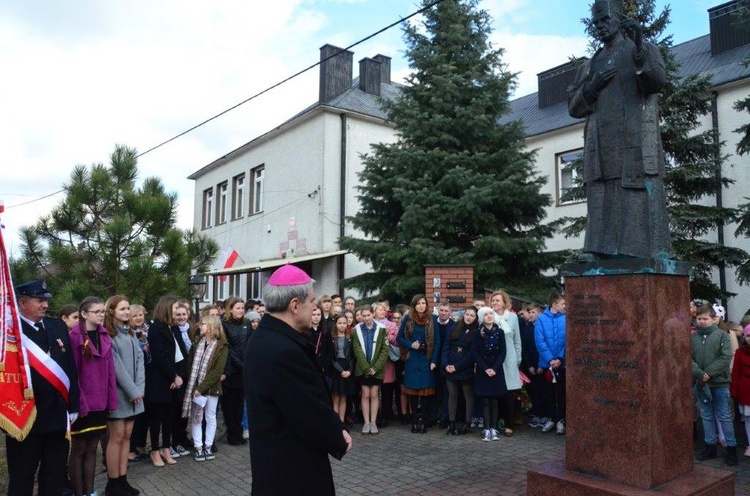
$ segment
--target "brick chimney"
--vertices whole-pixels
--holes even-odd
[[[380,96],[381,92],[381,63],[372,58],[364,58],[359,61],[359,88],[367,93]]]
[[[379,54],[372,58],[381,63],[381,82],[387,84],[391,84],[391,57],[386,56],[381,54]]]
[[[738,17],[741,7],[740,2],[734,0],[712,8],[708,9],[710,26],[711,54],[715,56],[726,51],[742,46],[750,42],[750,26],[742,23]]]
[[[320,47],[320,70],[319,103],[326,103],[350,89],[352,84],[353,60],[353,52],[328,44]]]

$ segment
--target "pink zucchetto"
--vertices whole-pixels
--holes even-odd
[[[276,286],[290,286],[303,285],[309,283],[312,279],[307,273],[297,267],[290,264],[287,264],[277,269],[271,276],[268,282],[268,284]]]

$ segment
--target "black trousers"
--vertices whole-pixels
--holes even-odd
[[[130,451],[133,452],[137,448],[145,448],[150,419],[149,418],[148,411],[145,411],[135,417],[134,424],[130,440]]]
[[[149,416],[149,424],[151,443],[151,450],[155,451],[161,448],[168,448],[172,446],[172,426],[171,403],[164,403],[146,402],[145,406]],[[159,443],[159,437],[160,431],[162,436],[162,444]]]
[[[244,387],[231,387],[223,386],[222,391],[222,395],[220,398],[221,406],[227,428],[227,442],[230,444],[239,444],[243,442],[242,433],[242,418],[245,401]]]
[[[6,446],[9,478],[8,495],[17,496],[32,496],[35,477],[38,469],[39,496],[58,496],[62,493],[66,476],[68,449],[68,442],[65,437],[66,432],[62,430],[45,433],[31,433],[24,441],[19,442],[10,436],[6,436]]]

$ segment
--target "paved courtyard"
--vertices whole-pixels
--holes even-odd
[[[338,495],[387,495],[392,494],[415,495],[524,495],[526,490],[526,472],[529,467],[564,457],[565,437],[520,427],[513,437],[490,443],[481,442],[477,435],[449,437],[436,427],[423,435],[411,434],[408,427],[392,424],[375,436],[364,436],[353,429],[354,450],[341,461],[331,460]],[[216,460],[197,463],[191,457],[178,459],[177,465],[155,468],[147,460],[129,464],[129,481],[147,496],[169,496],[188,495],[217,496],[250,494],[249,450],[247,446],[233,447],[221,440]],[[736,475],[736,494],[750,496],[750,458],[741,457],[740,464],[734,468]],[[103,474],[97,478],[97,488],[102,496],[107,477]],[[706,466],[728,469],[721,460],[711,460]]]

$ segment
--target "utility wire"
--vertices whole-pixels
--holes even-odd
[[[363,43],[388,30],[412,18],[425,12],[431,8],[441,3],[446,0],[435,0],[424,7],[399,20],[392,23],[327,57],[299,71],[240,102],[170,138],[136,155],[137,158],[156,150],[222,116],[280,86],[346,51]],[[14,205],[5,207],[8,209],[23,206],[58,194],[64,191],[64,188],[46,195]]]

